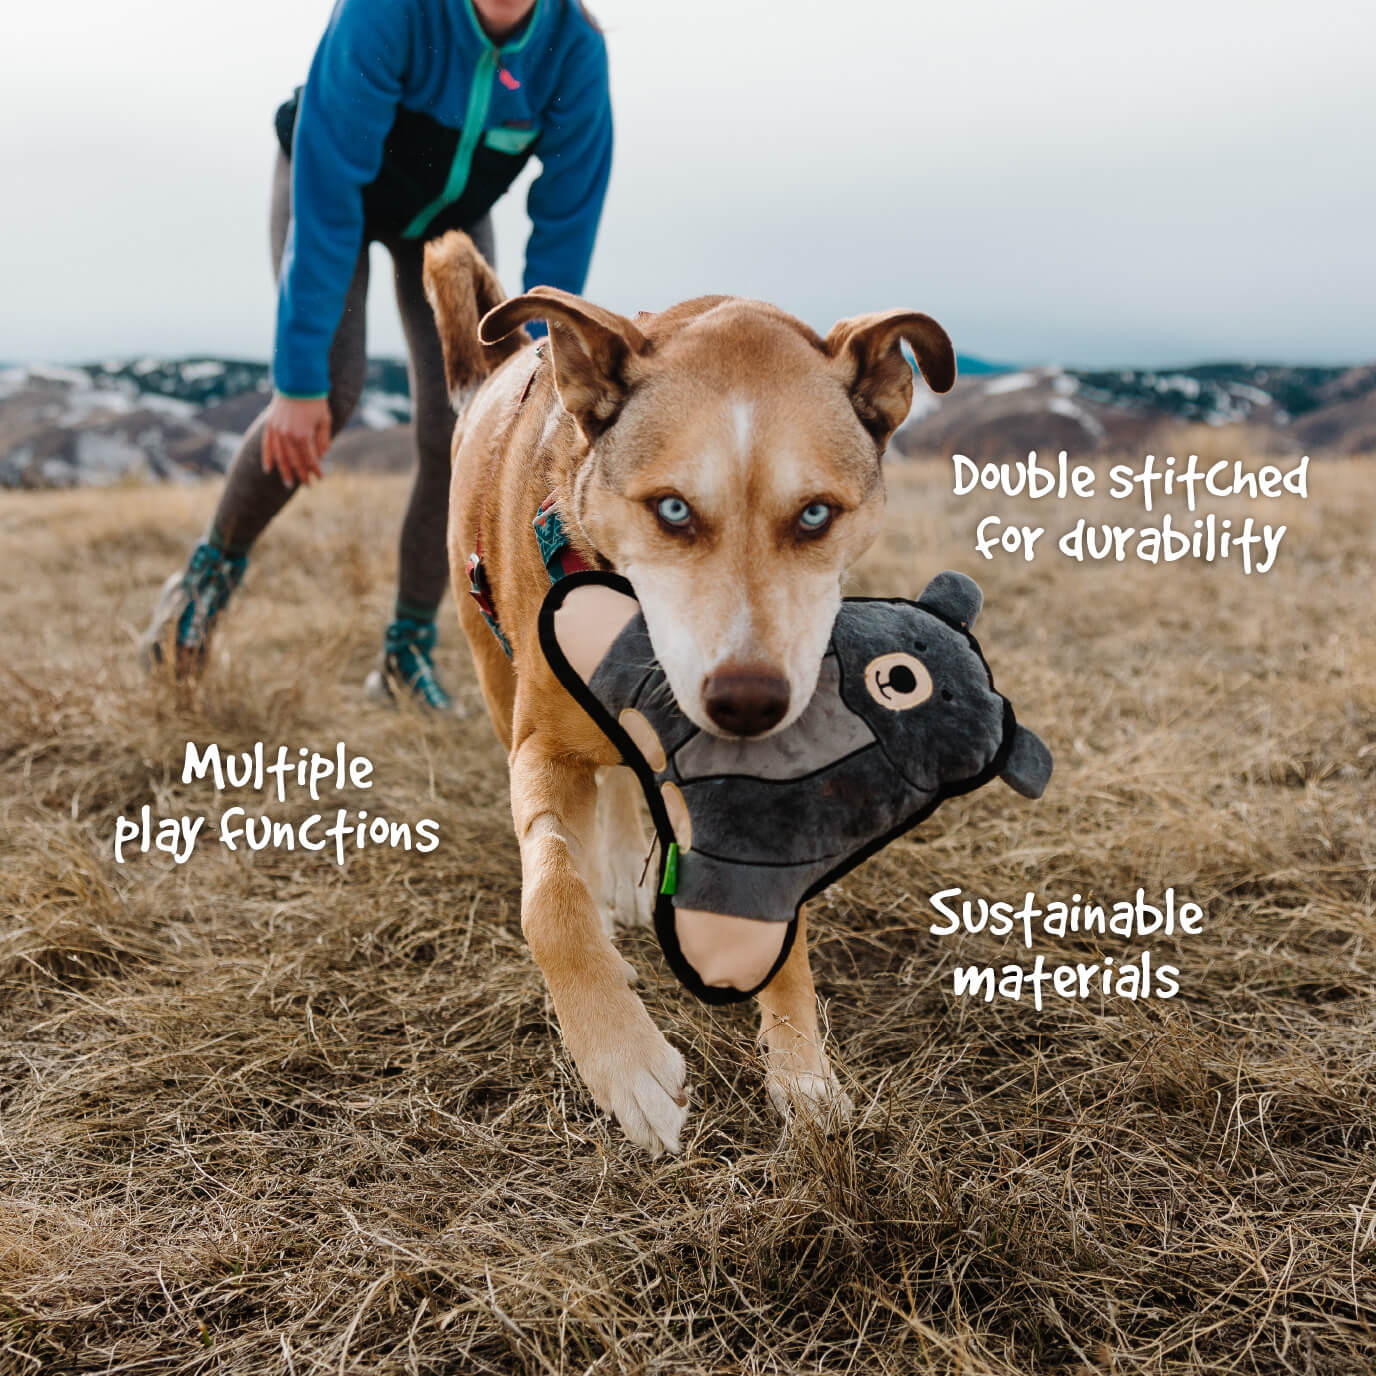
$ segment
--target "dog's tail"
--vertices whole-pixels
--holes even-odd
[[[474,393],[490,373],[507,358],[532,341],[524,328],[491,345],[479,342],[478,323],[489,311],[507,299],[498,278],[470,238],[460,231],[451,231],[425,245],[422,278],[424,290],[435,316],[445,364],[446,382],[454,410],[460,416]]]

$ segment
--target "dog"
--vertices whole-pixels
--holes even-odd
[[[688,1111],[684,1059],[656,1027],[633,987],[635,972],[613,946],[614,923],[648,923],[654,898],[641,880],[648,850],[635,779],[603,735],[557,680],[541,652],[536,623],[550,580],[569,564],[615,569],[632,583],[670,687],[685,715],[704,732],[737,738],[785,729],[801,714],[813,693],[847,571],[879,534],[885,498],[882,458],[888,439],[909,411],[914,381],[900,343],[907,340],[927,385],[943,393],[955,382],[955,355],[945,330],[925,314],[899,309],[842,320],[824,338],[778,307],[745,298],[707,295],[633,320],[560,290],[541,286],[510,299],[468,237],[454,231],[426,246],[423,279],[439,331],[455,413],[447,544],[460,618],[494,728],[509,753],[512,814],[522,862],[522,931],[546,981],[566,1045],[592,1097],[636,1144],[654,1154],[678,1151]],[[768,1095],[775,1108],[845,1119],[852,1110],[824,1054],[803,918],[788,959],[758,996]],[[554,523],[564,543],[552,556],[532,525]],[[544,320],[549,337],[537,346],[522,326]]]

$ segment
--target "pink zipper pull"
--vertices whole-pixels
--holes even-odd
[[[506,89],[513,91],[520,89],[520,82],[512,73],[503,67],[499,67],[498,74],[498,78]]]

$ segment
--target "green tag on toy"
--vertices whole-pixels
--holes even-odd
[[[660,891],[662,895],[672,896],[676,891],[677,883],[678,850],[677,843],[671,841],[668,847],[663,878],[661,884]]]

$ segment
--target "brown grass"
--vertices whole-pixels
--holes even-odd
[[[830,891],[815,913],[814,968],[858,1122],[841,1138],[779,1129],[764,1099],[751,1012],[703,1010],[673,984],[645,933],[624,938],[654,1016],[689,1058],[695,1110],[682,1156],[651,1163],[599,1116],[572,1070],[518,928],[518,862],[507,819],[503,767],[448,612],[441,665],[475,714],[456,726],[366,708],[359,694],[389,598],[403,481],[338,475],[290,509],[261,547],[200,695],[184,700],[135,671],[131,649],[156,589],[209,512],[209,488],[9,496],[0,512],[0,1369],[6,1372],[1365,1373],[1376,1363],[1376,840],[1376,648],[1372,609],[1376,463],[1317,466],[1310,502],[1285,507],[1290,530],[1276,571],[1248,579],[1232,568],[978,564],[968,550],[979,503],[951,499],[944,466],[895,473],[888,533],[854,590],[913,592],[941,566],[969,569],[987,591],[982,636],[1003,688],[1057,753],[1051,792],[1035,806],[996,786],[957,802]],[[153,855],[113,864],[109,839],[119,813],[216,815],[229,802],[179,778],[186,740],[332,747],[338,739],[375,761],[376,789],[334,801],[398,819],[437,818],[443,845],[429,857],[369,847],[340,870],[328,859],[279,850],[248,859],[204,839],[186,867]],[[930,937],[928,895],[953,884],[990,897],[1178,891],[1205,905],[1205,932],[1152,947],[1182,970],[1178,1000],[971,1004],[950,994],[953,963],[1019,957],[988,937]]]

